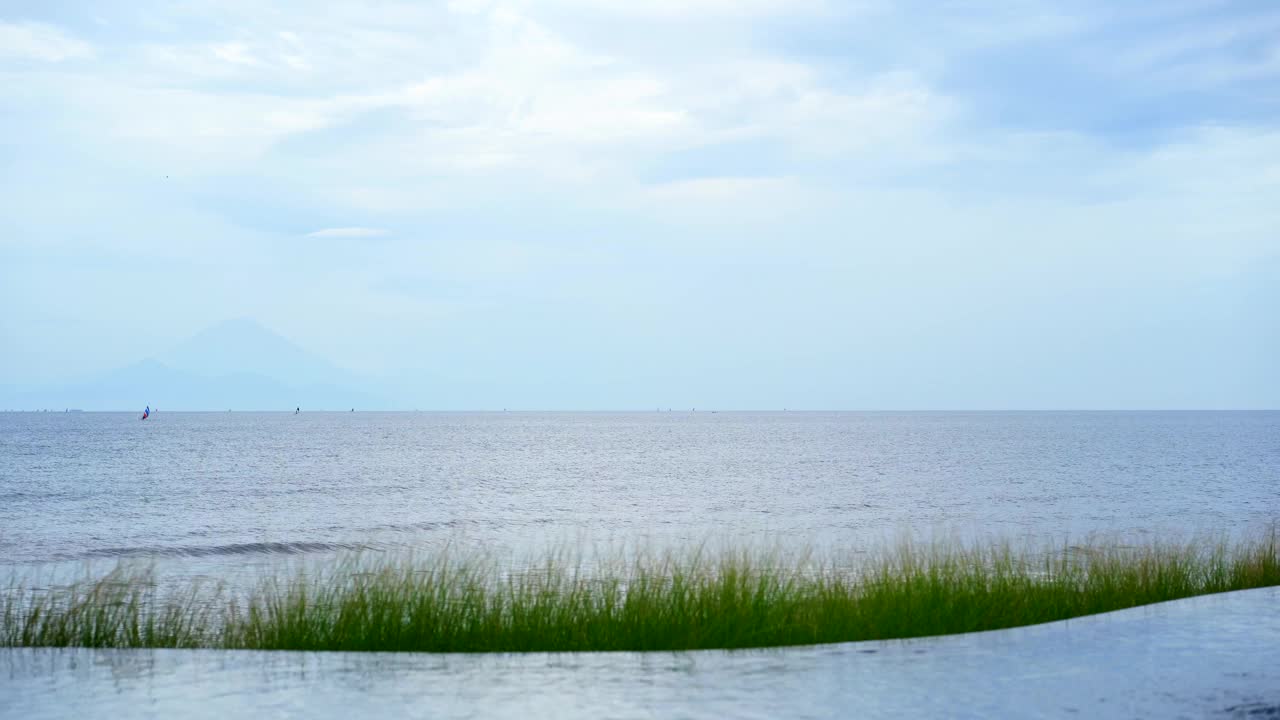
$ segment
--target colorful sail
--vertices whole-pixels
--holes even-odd
[[[144,412],[140,419],[145,420],[149,417],[150,413],[150,411],[149,404],[144,410]]]

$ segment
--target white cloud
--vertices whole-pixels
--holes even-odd
[[[733,229],[732,240],[705,238],[702,242],[707,245],[728,243],[739,251],[745,239],[735,233],[742,231],[764,230],[765,234],[773,233],[780,223],[789,223],[791,218],[824,213],[832,208],[832,200],[824,189],[797,177],[737,177],[725,176],[684,179],[636,187],[624,198],[623,208],[644,217],[659,217],[669,220],[677,220],[692,227]]]
[[[49,62],[56,62],[79,58],[87,58],[94,54],[92,46],[65,33],[55,26],[34,22],[12,23],[0,22],[0,58],[30,59]]]
[[[608,14],[617,17],[684,21],[701,18],[733,18],[758,17],[785,14],[793,16],[823,11],[830,4],[824,0],[650,0],[646,2],[634,2],[630,0],[552,0],[551,5],[560,6],[572,11]],[[532,7],[533,3],[521,3]],[[856,3],[863,6],[869,3]]]
[[[257,66],[261,64],[259,60],[253,56],[248,47],[242,43],[221,43],[211,47],[213,54],[220,60],[237,65]]]
[[[674,202],[695,204],[701,206],[708,203],[742,203],[745,208],[754,203],[771,198],[776,199],[781,195],[797,192],[797,183],[792,178],[710,177],[674,181],[658,184],[646,189],[645,195],[657,203]],[[715,209],[722,210],[722,206]]]
[[[330,186],[330,197],[361,196],[379,205],[424,201],[399,190],[462,175],[600,186],[603,182],[629,192],[648,158],[707,145],[749,139],[779,143],[789,152],[814,158],[843,153],[891,152],[905,158],[927,145],[921,140],[949,117],[947,100],[909,73],[875,74],[870,79],[839,86],[813,66],[760,52],[710,56],[708,61],[690,65],[603,48],[595,51],[533,16],[534,8],[499,3],[458,9],[444,17],[410,14],[391,25],[380,18],[292,16],[286,29],[247,22],[232,5],[220,24],[235,29],[231,40],[178,45],[143,45],[127,52],[125,61],[87,76],[68,78],[62,94],[85,107],[83,137],[108,132],[128,142],[131,162],[143,162],[148,154],[163,163],[181,163],[191,174],[214,174],[262,160],[290,136],[324,130],[337,136],[369,117],[381,130],[338,142],[307,158],[313,184]],[[702,14],[725,11],[727,5],[717,0],[688,9]],[[751,5],[760,12],[778,5],[770,0]],[[356,36],[366,39],[358,48],[347,45]],[[467,41],[450,51],[457,37]]]
[[[337,228],[327,228],[308,233],[306,237],[329,238],[347,238],[370,237],[382,236],[388,234],[385,229],[361,227],[339,227]]]
[[[711,212],[741,204],[758,213],[817,204],[860,183],[961,184],[960,189],[1031,194],[1061,192],[1069,200],[1112,192],[1108,178],[1134,158],[1049,139],[1041,142],[1002,128],[974,128],[964,97],[945,93],[928,71],[875,63],[842,67],[821,57],[709,37],[706,45],[673,57],[624,43],[599,45],[559,12],[579,0],[556,0],[553,7],[483,0],[440,7],[396,6],[394,17],[345,10],[337,15],[282,12],[267,23],[236,3],[217,3],[217,27],[228,28],[229,37],[125,50],[82,74],[36,79],[59,84],[64,103],[81,105],[78,137],[99,139],[135,166],[153,163],[181,166],[184,174],[207,177],[250,172],[311,198],[361,213],[476,207],[539,192],[549,201],[597,207],[663,209],[705,204]],[[593,13],[715,16],[731,4],[712,0],[695,5],[606,3]],[[996,17],[1017,16],[1035,28],[1078,29],[1086,25],[1033,4],[1027,11],[993,10]],[[764,0],[749,4],[755,17],[780,9],[782,3]],[[355,237],[342,228],[329,228],[313,237]],[[710,158],[686,162],[666,157],[705,152]],[[945,55],[953,37],[937,37],[938,53]],[[949,172],[939,180],[923,176],[937,166]],[[822,3],[804,3],[802,10],[826,12]],[[970,17],[959,24],[957,33],[979,22]]]

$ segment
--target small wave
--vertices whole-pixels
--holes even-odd
[[[405,531],[437,530],[455,528],[470,524],[477,524],[473,521],[454,519],[452,520],[426,521],[410,523],[388,523],[363,527],[358,529],[362,532]],[[342,530],[349,529],[344,526],[333,526],[332,530]]]
[[[359,550],[370,546],[358,544],[321,542],[256,542],[254,543],[239,543],[211,546],[148,546],[94,549],[79,554],[78,558],[174,557],[201,557],[261,554],[293,555],[306,553],[342,550]]]

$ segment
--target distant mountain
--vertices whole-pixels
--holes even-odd
[[[204,330],[165,352],[87,382],[0,397],[0,408],[38,409],[133,410],[146,405],[168,410],[286,410],[300,406],[307,409],[386,408],[387,401],[368,389],[371,383],[308,352],[250,319],[226,321]]]
[[[323,358],[307,352],[288,340],[248,318],[225,321],[205,329],[155,358],[162,364],[185,372],[213,377],[247,373],[262,376],[291,384],[350,382],[356,379],[351,373],[341,370]]]

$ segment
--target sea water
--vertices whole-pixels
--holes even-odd
[[[1280,412],[861,413],[857,412],[437,413],[184,413],[160,411],[145,421],[126,413],[0,413],[0,564],[26,566],[121,559],[167,560],[206,571],[268,564],[288,555],[322,559],[351,549],[418,549],[449,543],[515,550],[570,545],[683,545],[712,541],[859,550],[891,543],[905,534],[971,538],[1082,540],[1091,534],[1142,538],[1207,533],[1234,534],[1266,526],[1280,516]]]

